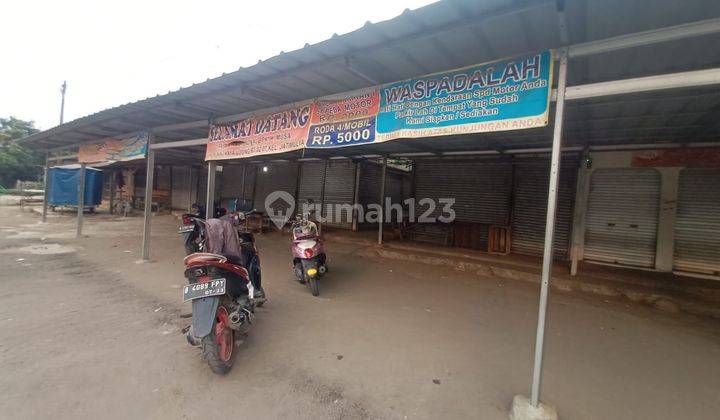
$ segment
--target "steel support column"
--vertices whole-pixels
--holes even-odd
[[[144,210],[144,223],[143,232],[142,255],[142,260],[147,262],[150,258],[151,219],[152,215],[152,197],[154,182],[154,160],[155,150],[148,146],[146,161],[146,180],[145,187]],[[151,145],[154,138],[154,136],[151,131],[148,136],[148,144]]]
[[[86,163],[80,163],[80,170],[78,175],[77,196],[77,224],[76,237],[82,237],[82,231],[84,211],[85,180]]]
[[[324,221],[324,214],[325,214],[323,210],[325,206],[325,188],[327,172],[329,161],[326,159],[324,162],[322,178],[321,184],[320,199],[320,204],[319,217],[316,212],[316,218],[319,222],[319,233],[322,234],[322,232]]]
[[[46,156],[44,168],[44,176],[43,180],[44,186],[44,194],[42,216],[42,221],[44,224],[47,220],[47,215],[49,195],[49,166],[50,162],[48,154],[46,152]]]
[[[358,221],[359,213],[358,209],[359,203],[359,196],[361,173],[361,167],[362,163],[359,161],[355,163],[356,168],[355,169],[354,196],[353,198],[352,221],[352,231],[357,232],[358,230]]]
[[[543,349],[547,307],[548,294],[553,262],[553,245],[560,169],[562,136],[568,56],[567,49],[561,49],[557,88],[557,100],[555,114],[551,160],[549,187],[546,220],[540,296],[535,348],[534,367],[531,394],[531,401],[533,406],[538,407],[541,380]]]
[[[214,217],[214,210],[215,188],[217,161],[208,161],[207,187],[206,202],[206,220]]]
[[[386,174],[387,170],[387,157],[383,157],[382,173],[381,177],[380,200],[379,214],[378,239],[378,244],[382,244],[383,240],[383,228],[385,216],[385,209],[384,205],[385,199]]]

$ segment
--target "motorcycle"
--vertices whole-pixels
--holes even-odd
[[[192,252],[184,258],[185,273],[188,283],[183,290],[183,301],[192,301],[192,325],[186,330],[186,337],[189,344],[202,348],[202,354],[212,371],[218,374],[225,374],[231,370],[235,357],[235,337],[247,334],[253,322],[255,308],[263,305],[266,299],[260,283],[260,262],[253,235],[247,232],[237,232],[241,252],[241,256],[203,252]],[[189,220],[199,233],[195,241],[199,250],[208,250],[206,222],[197,218]],[[242,213],[232,217],[243,218]]]
[[[291,226],[293,237],[291,249],[293,256],[293,271],[297,279],[300,283],[308,285],[313,296],[319,296],[319,279],[328,271],[327,258],[324,249],[323,240],[315,223],[303,217],[299,217]]]
[[[185,249],[187,255],[197,252],[203,252],[205,241],[205,227],[204,218],[194,214],[186,213],[182,215],[182,223],[177,232],[182,235]]]

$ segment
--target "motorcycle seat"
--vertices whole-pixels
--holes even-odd
[[[228,262],[233,264],[238,265],[244,266],[243,261],[243,259],[244,258],[229,254],[221,254],[225,257],[226,257]]]

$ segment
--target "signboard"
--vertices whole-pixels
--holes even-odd
[[[478,65],[394,83],[360,94],[340,99],[320,100],[276,113],[254,117],[229,124],[211,126],[205,160],[230,159],[285,152],[305,148],[333,148],[381,142],[399,138],[415,138],[535,128],[547,125],[552,82],[553,56],[549,50],[541,53]]]
[[[380,89],[381,103],[377,121],[377,142],[400,138],[424,137],[533,128],[547,125],[552,75],[552,53],[548,51],[542,53],[470,67],[391,84]]]
[[[313,104],[309,102],[303,105],[269,114],[255,116],[228,124],[210,126],[206,155],[206,160],[222,160],[286,152],[301,149],[305,146],[309,130]]]
[[[639,151],[633,153],[631,164],[634,167],[684,167],[707,168],[720,168],[720,148],[711,148],[701,147],[699,148],[663,149]]]
[[[379,91],[374,91],[338,100],[320,100],[316,102],[306,145],[309,148],[329,148],[340,147],[371,143],[375,140],[376,124],[376,118],[379,108]]]
[[[101,163],[119,161],[126,161],[145,158],[147,151],[147,144],[148,138],[147,133],[143,132],[133,137],[125,139],[106,139],[96,142],[81,145],[78,151],[78,162],[83,163]]]

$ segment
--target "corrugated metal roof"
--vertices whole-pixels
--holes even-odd
[[[361,28],[291,52],[283,53],[249,67],[172,92],[98,112],[23,139],[30,146],[53,148],[118,135],[145,128],[249,112],[283,104],[329,95],[520,54],[712,18],[720,16],[720,2],[707,0],[656,0],[651,3],[625,0],[585,0],[567,1],[527,0],[444,0],[413,11],[408,10],[388,21],[366,24]],[[566,144],[667,141],[691,138],[698,141],[718,136],[720,129],[716,123],[720,100],[716,90],[693,89],[680,92],[646,94],[570,102],[567,111]],[[720,66],[720,49],[711,46],[720,45],[720,36],[712,35],[570,60],[569,85]],[[381,145],[363,146],[365,154],[375,150],[387,153],[444,148],[463,150],[498,144],[543,145],[549,142],[549,130],[534,130],[448,138],[388,142]],[[204,127],[160,133],[159,141],[204,137],[207,133]],[[558,21],[563,15],[563,11],[567,32],[562,34]],[[306,151],[309,155],[325,156],[328,152]]]

